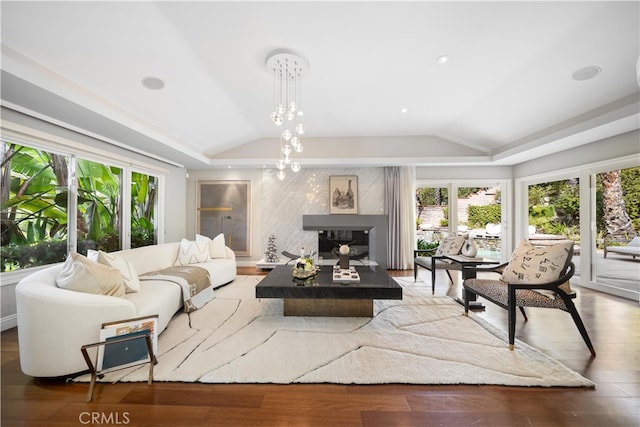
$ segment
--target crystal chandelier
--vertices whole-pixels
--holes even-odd
[[[301,168],[300,162],[294,161],[293,156],[302,152],[303,148],[301,137],[305,133],[305,128],[301,121],[303,114],[301,107],[301,81],[303,73],[307,70],[307,63],[300,57],[292,53],[279,51],[268,58],[266,64],[267,68],[273,73],[273,98],[274,109],[270,115],[270,119],[279,128],[280,146],[280,159],[276,161],[277,177],[282,181],[286,175],[285,169],[289,167],[293,172],[298,172]]]

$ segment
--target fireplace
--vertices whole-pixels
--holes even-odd
[[[341,245],[348,245],[350,249],[349,255],[351,259],[361,259],[368,258],[369,254],[369,230],[318,230],[318,256],[327,259],[338,259],[339,255],[338,250]]]
[[[361,255],[365,250],[363,241],[367,240],[368,262],[376,264],[382,269],[386,269],[387,263],[387,243],[388,219],[386,215],[367,215],[335,214],[333,215],[303,215],[303,230],[315,230],[318,234],[319,256],[333,257],[334,244],[343,243],[358,247]],[[321,231],[329,242],[324,247],[320,246],[320,237]],[[329,254],[323,255],[327,250]]]

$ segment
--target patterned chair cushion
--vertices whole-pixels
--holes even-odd
[[[508,304],[508,284],[500,280],[478,279],[467,279],[464,283],[465,288],[473,292],[478,293],[490,300],[506,307]],[[526,307],[557,308],[567,312],[568,310],[562,299],[551,297],[541,292],[527,289],[516,289],[516,305]]]
[[[570,256],[573,243],[572,241],[563,242],[555,245],[543,247],[535,247],[529,241],[525,240],[521,242],[513,253],[509,262],[502,273],[501,280],[510,283],[527,283],[531,284],[540,283],[547,283],[558,279],[571,260]]]

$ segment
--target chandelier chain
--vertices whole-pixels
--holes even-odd
[[[302,111],[301,106],[301,81],[307,65],[302,59],[291,53],[284,53],[280,52],[269,57],[267,61],[267,67],[273,71],[274,108],[269,117],[279,131],[280,149],[279,158],[276,162],[277,174],[278,178],[283,180],[286,175],[285,170],[288,165],[293,172],[298,172],[301,164],[293,159],[294,155],[302,152],[303,148],[301,137],[305,130],[304,126],[301,122]]]

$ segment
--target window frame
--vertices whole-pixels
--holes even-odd
[[[131,211],[130,207],[132,172],[136,172],[156,177],[158,186],[155,210],[155,224],[156,242],[163,243],[165,219],[162,214],[165,210],[165,182],[168,171],[145,162],[129,158],[116,153],[88,146],[79,142],[3,120],[0,137],[4,145],[4,141],[69,157],[69,194],[76,196],[70,197],[67,208],[67,212],[74,212],[77,205],[77,187],[76,173],[77,159],[80,158],[94,162],[103,163],[120,168],[122,175],[120,192],[122,200],[121,213],[120,245],[122,250],[131,248]],[[49,267],[58,263],[54,263],[0,273],[2,280],[0,286],[14,284],[19,280],[35,271]],[[68,215],[67,253],[75,251],[77,247],[77,220],[75,215]]]
[[[475,179],[463,179],[448,180],[438,179],[420,179],[416,180],[416,188],[427,187],[435,188],[433,187],[447,188],[449,194],[447,207],[449,211],[448,224],[448,232],[453,233],[458,231],[458,217],[457,213],[458,201],[458,188],[471,187],[489,187],[496,186],[500,188],[501,200],[501,241],[500,248],[502,261],[506,260],[511,252],[513,245],[513,238],[511,230],[512,198],[512,185],[510,179],[500,179],[486,178],[474,180]]]
[[[635,167],[640,167],[640,158],[636,155],[630,155],[617,158],[595,162],[545,173],[515,178],[516,196],[516,208],[515,221],[517,234],[521,239],[527,237],[528,215],[528,185],[574,178],[580,178],[580,229],[581,241],[589,243],[581,245],[580,259],[581,267],[578,285],[583,287],[637,301],[638,296],[597,282],[596,266],[596,258],[593,250],[596,246],[597,237],[595,204],[596,196],[596,174],[616,169],[623,169]]]

